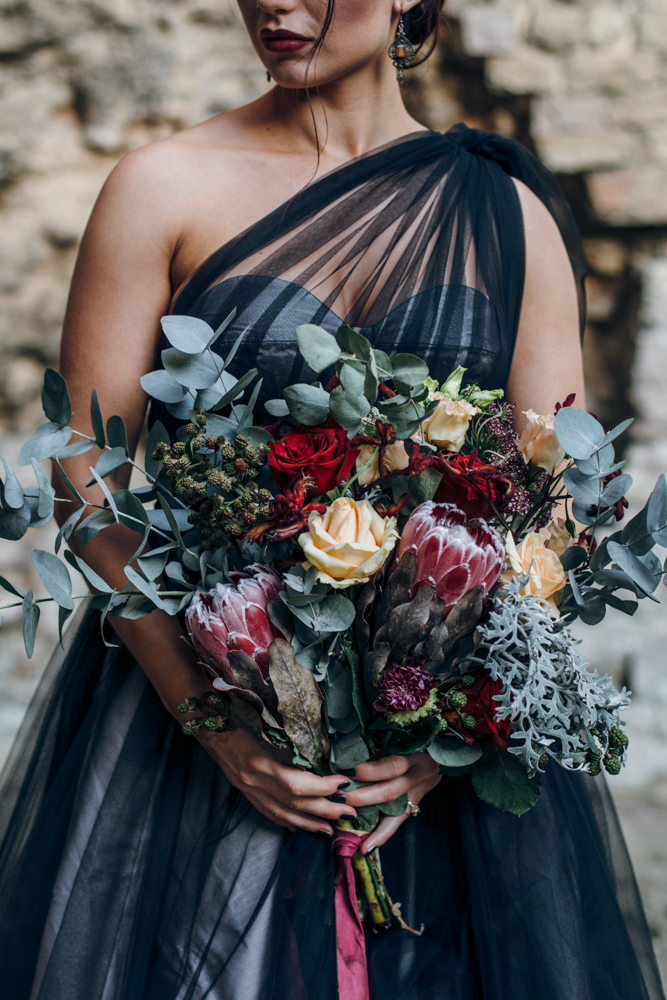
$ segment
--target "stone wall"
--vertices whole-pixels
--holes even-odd
[[[591,265],[588,287],[590,307],[585,353],[589,405],[608,425],[634,413],[640,418],[626,443],[637,485],[635,500],[642,503],[659,470],[666,469],[664,389],[667,359],[667,10],[664,0],[449,0],[449,21],[433,60],[410,73],[406,98],[418,119],[441,130],[459,121],[512,136],[536,151],[560,176],[583,233]],[[267,88],[265,74],[245,36],[234,0],[0,0],[0,449],[15,460],[19,441],[40,421],[39,393],[44,365],[56,363],[60,326],[77,245],[99,188],[121,153],[258,96]],[[667,810],[665,611],[642,607],[632,623],[610,616],[607,630],[582,631],[586,653],[596,665],[630,681],[637,694],[630,727],[634,750],[629,767],[614,785],[657,940],[667,967],[667,858],[664,847]],[[2,758],[55,639],[55,617],[49,614],[33,661],[24,659],[18,619],[7,615],[0,643],[0,754]],[[25,587],[37,585],[28,562],[31,547],[50,548],[50,539],[31,537],[23,549],[0,542],[0,571]]]

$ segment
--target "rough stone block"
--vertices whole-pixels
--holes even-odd
[[[537,141],[538,151],[546,164],[557,173],[574,173],[613,169],[625,166],[631,161],[636,144],[635,137],[627,132],[616,131],[585,135],[555,135]]]
[[[625,226],[634,225],[667,225],[667,171],[659,167],[647,166],[631,169],[589,174],[587,181],[588,191],[595,211],[599,218],[611,225]]]
[[[552,51],[561,51],[571,48],[581,40],[584,32],[584,12],[579,8],[568,3],[559,2],[546,4],[537,6],[531,28],[531,39],[541,46]]]
[[[659,122],[667,122],[667,89],[660,85],[646,88],[636,88],[627,96],[615,100],[611,108],[611,120],[619,124],[641,129]]]
[[[589,238],[584,241],[584,248],[591,270],[602,277],[612,278],[619,277],[625,270],[627,263],[627,256],[625,248],[622,242],[609,238]]]
[[[664,53],[667,53],[667,9],[663,6],[662,11],[642,12],[638,18],[640,38],[643,45],[653,47]]]
[[[564,79],[561,62],[554,56],[529,46],[521,46],[511,57],[489,59],[486,65],[486,75],[489,85],[496,89],[519,95],[552,95],[564,90]]]
[[[626,40],[633,35],[632,23],[628,13],[620,3],[601,1],[591,7],[587,22],[585,36],[587,41],[594,46],[606,46],[620,39]]]
[[[571,56],[567,64],[567,70],[571,91],[576,94],[599,94],[620,95],[633,94],[637,89],[660,81],[663,71],[661,61],[657,53],[650,50],[645,50],[639,53],[626,44],[593,51],[589,50],[578,52]]]
[[[458,17],[461,27],[461,37],[464,50],[470,56],[510,56],[517,45],[517,36],[513,11],[509,7],[498,4],[475,4],[461,8]]]
[[[609,131],[614,105],[613,99],[607,97],[589,96],[575,97],[560,96],[537,98],[532,104],[532,133],[539,140],[567,135],[587,136],[592,133],[596,134]]]

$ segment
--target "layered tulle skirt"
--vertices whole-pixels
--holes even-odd
[[[332,850],[328,838],[284,831],[263,818],[228,781],[194,739],[184,737],[126,649],[109,650],[101,643],[98,614],[89,611],[67,634],[67,652],[59,651],[47,670],[5,771],[0,812],[0,982],[3,997],[21,1000],[337,1000]],[[388,888],[410,926],[425,925],[419,938],[398,928],[366,935],[371,1000],[660,1000],[663,995],[635,882],[604,782],[550,767],[538,806],[520,819],[478,801],[467,778],[446,779],[422,801],[421,816],[408,820],[381,853]]]

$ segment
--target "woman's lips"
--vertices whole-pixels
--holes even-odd
[[[273,52],[289,52],[296,51],[311,43],[311,39],[306,38],[295,33],[284,29],[279,29],[278,31],[272,32],[268,31],[262,32],[261,38],[264,45],[267,50]]]

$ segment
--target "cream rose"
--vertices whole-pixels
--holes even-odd
[[[559,613],[555,597],[566,585],[566,575],[558,557],[554,551],[546,547],[543,536],[537,532],[530,532],[517,547],[510,533],[506,539],[506,567],[502,575],[503,582],[508,583],[514,576],[523,575],[528,577],[528,583],[519,591],[522,596],[532,596],[543,599],[549,604],[552,617],[558,617]]]
[[[552,550],[560,558],[567,549],[575,543],[566,527],[564,519],[558,518],[555,522],[551,522],[548,526],[550,536],[546,544],[547,549]]]
[[[558,441],[554,428],[555,414],[541,415],[530,409],[523,412],[529,421],[520,436],[518,443],[519,449],[526,463],[531,462],[552,474],[564,461],[565,453]]]
[[[330,505],[324,514],[311,513],[308,524],[308,531],[300,535],[298,540],[308,562],[318,569],[318,580],[335,588],[342,588],[354,584],[364,583],[382,566],[398,540],[398,532],[395,518],[383,519],[366,499],[358,502],[348,498],[339,498]]]
[[[454,400],[444,396],[440,392],[433,395],[439,399],[436,409],[429,417],[424,420],[422,425],[427,440],[438,447],[454,452],[459,452],[464,443],[466,433],[472,416],[479,412],[478,408],[472,405],[465,400]]]
[[[410,464],[403,440],[399,440],[385,449],[383,461],[383,469],[385,474],[406,468]],[[358,481],[360,485],[369,485],[379,478],[379,454],[376,454],[370,466],[359,476]],[[356,462],[356,470],[361,469],[370,459],[375,449],[373,445],[365,444],[360,447]]]

